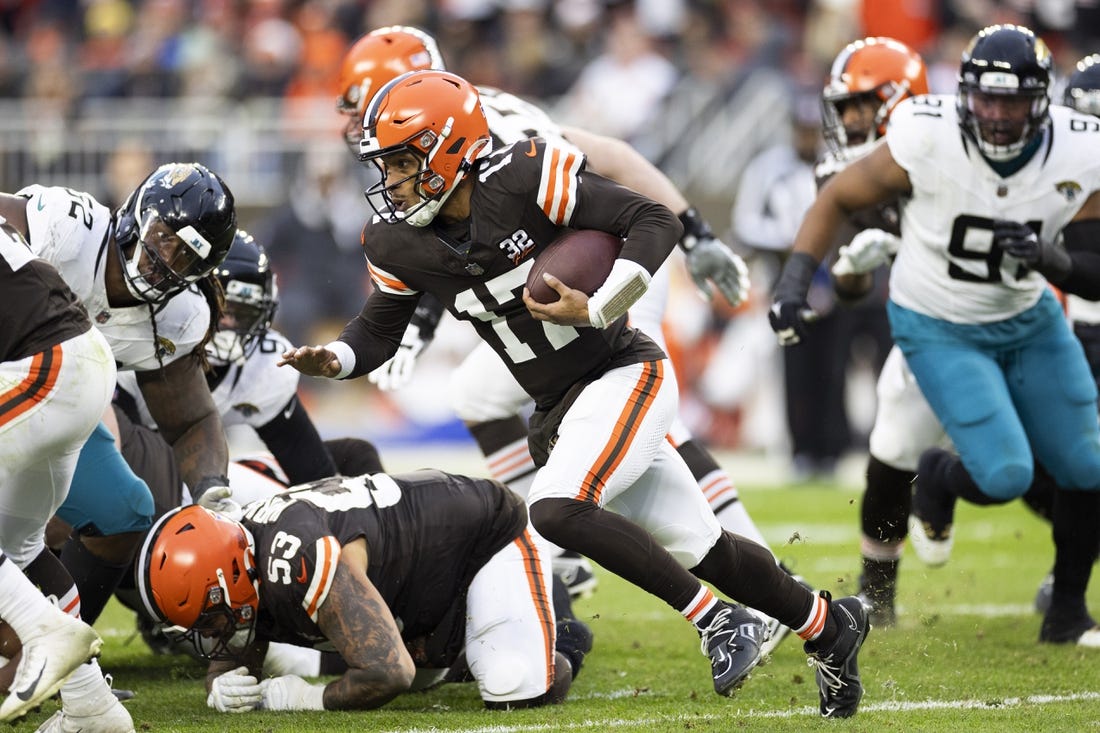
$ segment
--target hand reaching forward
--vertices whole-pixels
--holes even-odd
[[[299,347],[285,351],[277,365],[281,366],[288,365],[305,375],[332,378],[340,373],[342,366],[335,353],[321,345]]]

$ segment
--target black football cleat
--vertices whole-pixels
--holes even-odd
[[[1054,579],[1052,571],[1043,578],[1038,587],[1033,602],[1034,608],[1037,613],[1044,615],[1050,610],[1052,604]]]
[[[1039,639],[1040,643],[1059,644],[1074,644],[1078,646],[1090,648],[1100,648],[1100,627],[1084,607],[1083,603],[1079,606],[1066,608],[1055,605],[1048,609],[1041,625]]]
[[[910,544],[918,558],[927,565],[934,567],[943,565],[949,560],[953,546],[953,519],[957,497],[949,491],[944,482],[943,464],[952,459],[952,454],[942,449],[934,448],[925,451],[920,457],[914,487],[911,512],[908,522]]]
[[[702,652],[710,658],[715,691],[720,695],[732,696],[748,678],[763,656],[762,647],[768,636],[767,626],[762,618],[743,607],[719,601],[715,614],[708,626],[700,632]]]
[[[810,656],[809,663],[816,668],[815,676],[819,692],[820,712],[823,717],[834,718],[847,718],[856,714],[863,692],[857,661],[858,653],[871,627],[867,608],[858,597],[852,596],[833,601],[827,590],[820,593],[829,602],[829,613],[838,625],[838,635],[828,648],[820,648],[814,641],[807,641],[804,645],[805,652]]]

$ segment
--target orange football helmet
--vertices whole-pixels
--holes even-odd
[[[166,632],[190,641],[200,656],[209,659],[233,659],[251,643],[258,609],[258,579],[252,537],[240,523],[196,505],[190,505],[169,512],[156,523],[147,535],[138,559],[137,584],[143,604],[152,617],[166,626]]]
[[[394,80],[378,91],[368,106],[364,119],[364,137],[360,144],[359,161],[377,164],[383,179],[366,191],[367,198],[376,212],[389,223],[404,221],[419,228],[430,223],[477,159],[486,156],[491,150],[491,136],[477,89],[461,77],[444,71],[427,70],[410,72]],[[385,158],[399,152],[409,152],[420,161],[419,170],[399,180],[388,180]],[[420,200],[416,202],[398,202],[392,194],[409,180],[415,180],[415,192]]]
[[[339,80],[340,96],[337,100],[337,111],[350,117],[345,129],[345,138],[354,152],[358,153],[358,144],[362,137],[363,119],[368,102],[377,91],[394,79],[410,71],[445,68],[434,38],[430,35],[415,28],[404,26],[390,26],[377,29],[360,38],[348,51],[343,59]]]
[[[887,122],[893,109],[905,98],[928,93],[926,65],[920,55],[901,42],[885,37],[869,37],[847,45],[834,60],[822,96],[823,134],[834,154],[851,153],[850,148],[871,143],[885,134]],[[846,128],[843,119],[845,105],[863,98],[878,103],[870,129]]]

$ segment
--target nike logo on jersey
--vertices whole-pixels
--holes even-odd
[[[42,212],[45,208],[44,195],[40,195],[38,198],[37,205],[37,210]]]
[[[529,142],[530,142],[530,146],[529,150],[525,154],[526,156],[531,158],[536,157],[537,151],[535,142],[532,138]]]
[[[283,413],[284,419],[289,419],[293,413],[295,408],[296,403],[296,399],[292,399]]]
[[[300,566],[301,570],[299,575],[297,576],[296,581],[300,584],[305,584],[308,577],[305,559],[301,557],[300,562]]]
[[[26,689],[17,691],[16,695],[21,701],[29,701],[33,696],[44,672],[46,660],[43,660],[36,676]]]

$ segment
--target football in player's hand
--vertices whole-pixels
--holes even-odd
[[[526,284],[531,296],[535,301],[546,304],[556,302],[560,296],[543,280],[542,273],[549,273],[570,287],[591,296],[605,281],[622,247],[622,240],[615,235],[598,230],[575,230],[564,234],[548,246],[536,257],[527,278]]]

